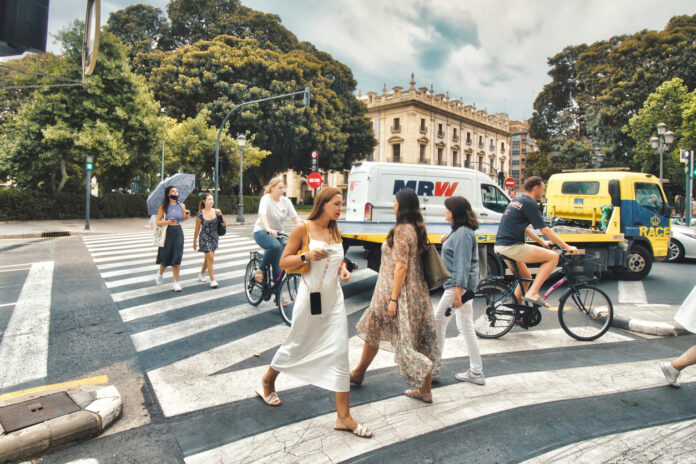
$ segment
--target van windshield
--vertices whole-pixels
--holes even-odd
[[[508,198],[496,186],[489,184],[482,184],[481,189],[482,203],[485,208],[500,213],[504,213],[509,203]]]

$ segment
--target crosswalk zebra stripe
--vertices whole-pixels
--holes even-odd
[[[173,292],[170,281],[166,281],[160,286],[156,286],[154,282],[154,271],[151,277],[152,282],[152,286],[131,290],[114,293],[111,294],[113,302],[120,302],[135,298],[152,295],[161,294],[172,294]],[[225,284],[227,280],[245,275],[245,270],[236,270],[229,272],[217,272],[220,268],[216,267],[216,271],[215,276],[217,280],[221,285]],[[193,287],[203,286],[208,287],[210,282],[200,283],[197,278],[180,280],[180,283],[184,289],[189,289]],[[220,288],[216,289],[209,289],[213,292],[219,292]],[[195,270],[196,274],[199,271]]]
[[[131,248],[148,249],[152,249],[156,248],[151,239],[146,241],[129,241],[117,242],[113,244],[93,246],[87,246],[87,248],[93,256],[97,253],[113,250],[122,250]],[[240,237],[228,238],[227,236],[219,238],[219,243],[222,244],[233,243],[241,241],[249,241],[250,239],[246,237]],[[190,237],[185,236],[185,239],[192,240],[192,236]]]
[[[643,283],[640,281],[622,281],[618,281],[619,302],[624,304],[628,303],[647,304],[647,299]]]
[[[100,258],[122,254],[125,251],[130,251],[132,252],[139,251],[156,255],[159,248],[151,245],[143,246],[132,246],[132,245],[122,249],[113,248],[106,251],[90,252],[93,258]],[[221,242],[220,245],[223,246],[227,245],[232,246],[240,244],[254,244],[254,240],[244,239],[235,239],[229,242]],[[184,248],[184,253],[197,253],[189,246]]]
[[[233,296],[239,294],[244,291],[244,284],[239,284],[227,287],[223,287],[207,292],[198,293],[194,295],[187,294],[161,301],[129,307],[118,312],[124,322],[128,322],[186,307],[195,305],[220,298]]]
[[[143,259],[113,262],[97,265],[97,268],[100,272],[109,269],[117,269],[120,271],[125,271],[131,268],[129,266],[137,266],[150,265],[149,269],[155,269],[155,257]],[[215,254],[216,260],[234,257],[239,257],[235,254],[242,251],[246,252],[238,255],[240,256],[244,255],[249,256],[249,252],[254,251],[263,251],[256,244],[252,245],[235,246],[231,249],[223,247],[218,249]],[[185,265],[190,261],[193,254],[185,252],[183,256],[187,259],[181,263]],[[199,259],[202,259],[202,254],[198,253]],[[119,276],[124,274],[115,274]]]
[[[116,288],[141,283],[152,282],[154,286],[154,273],[151,274],[105,282],[106,288]],[[242,259],[215,263],[214,267],[216,271],[235,267],[244,266],[249,262],[248,258],[246,259]],[[198,275],[201,269],[197,267],[195,268],[191,268],[181,269],[180,276],[194,275]],[[242,271],[242,276],[244,271]]]
[[[151,247],[146,251],[137,253],[119,254],[101,257],[93,257],[93,262],[98,265],[104,263],[111,263],[117,261],[122,261],[137,258],[146,258],[154,262],[157,256],[157,248]],[[199,252],[193,250],[188,247],[184,247],[184,258],[191,256],[200,255]],[[255,241],[242,242],[249,245],[255,244]],[[127,251],[133,251],[132,249]]]
[[[25,281],[5,331],[2,336],[2,342],[0,346],[0,359],[4,362],[0,371],[0,389],[20,384],[29,381],[44,378],[47,374],[48,350],[52,285],[54,268],[54,261],[33,263]]]
[[[256,385],[268,366],[255,367],[217,375],[212,375],[225,367],[250,357],[250,352],[263,352],[277,347],[284,340],[277,334],[287,332],[273,327],[246,337],[146,373],[156,393],[163,413],[168,417],[190,412],[230,402],[253,398],[254,394],[253,388],[245,390],[237,388],[230,392],[228,385]],[[490,354],[578,346],[582,344],[572,339],[560,329],[531,331],[506,334],[504,343],[499,340],[479,340],[481,353]],[[469,355],[463,337],[447,338],[444,359],[451,359]],[[381,349],[372,363],[368,372],[394,366],[393,353]],[[349,339],[349,358],[354,365],[360,358],[364,342],[355,335]],[[307,384],[286,376],[280,376],[277,385],[279,390],[301,387]],[[616,333],[607,333],[601,343],[619,343],[632,339]],[[220,395],[220,391],[225,391],[225,395]],[[529,343],[528,338],[536,339]]]
[[[206,451],[184,458],[187,464],[226,462],[232,457],[235,462],[338,462],[378,449],[385,445],[402,441],[450,426],[507,410],[542,403],[650,388],[664,383],[664,379],[652,360],[599,366],[573,368],[498,376],[486,383],[485,397],[478,396],[483,393],[474,385],[454,384],[433,390],[434,404],[415,404],[414,400],[399,396],[351,408],[351,415],[358,421],[367,425],[374,433],[374,439],[366,440],[333,430],[337,414],[331,413],[276,428]],[[485,398],[485,401],[472,401],[473,397]]]

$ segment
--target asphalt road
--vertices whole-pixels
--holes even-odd
[[[0,344],[9,346],[21,337],[37,346],[46,345],[45,359],[33,352],[16,355],[18,359],[0,359],[0,363],[45,363],[45,375],[35,378],[3,376],[0,393],[106,374],[123,396],[124,414],[103,436],[38,458],[37,462],[62,463],[92,459],[91,463],[252,462],[271,459],[277,462],[515,462],[573,456],[585,447],[603,451],[603,459],[639,462],[688,462],[696,453],[696,441],[673,432],[696,418],[694,371],[686,371],[682,389],[667,387],[657,364],[696,343],[696,336],[663,338],[637,335],[614,328],[598,342],[579,344],[560,331],[554,312],[545,312],[541,324],[528,332],[517,328],[499,340],[481,340],[487,386],[457,383],[452,376],[468,366],[466,351],[454,323],[450,324],[440,383],[435,385],[433,407],[400,396],[405,386],[388,353],[380,352],[363,385],[351,391],[353,414],[376,432],[373,441],[332,432],[333,400],[327,392],[280,376],[278,387],[285,406],[271,410],[253,395],[259,378],[288,331],[271,302],[253,308],[246,301],[240,286],[248,251],[255,249],[250,227],[234,227],[222,241],[216,262],[220,288],[215,290],[194,281],[201,258],[192,251],[188,235],[182,277],[184,292],[174,294],[168,274],[162,287],[154,287],[154,251],[148,233],[36,240],[0,240]],[[680,304],[694,284],[696,260],[679,264],[657,263],[642,284],[648,303]],[[353,328],[368,303],[377,277],[366,269],[359,250],[349,250],[349,255],[361,268],[344,288],[351,336],[350,363],[356,363],[361,345]],[[50,287],[47,326],[34,328],[30,333],[16,334],[10,324],[13,312],[38,310],[43,301],[21,293],[30,280],[43,277]],[[599,284],[615,302],[625,297],[618,281],[607,277]],[[52,263],[52,275],[41,274],[36,263]],[[620,447],[621,441],[646,444],[633,450]],[[660,454],[647,447],[659,438]]]

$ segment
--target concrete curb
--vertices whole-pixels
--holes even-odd
[[[79,406],[81,410],[64,415],[8,433],[5,433],[0,423],[0,463],[26,458],[65,444],[99,435],[120,416],[122,409],[122,398],[114,385],[106,386],[83,386],[67,389],[58,389],[19,397],[0,403],[0,408],[32,400],[40,402],[41,398],[55,393],[66,392],[73,401]]]
[[[652,321],[618,315],[615,311],[611,326],[637,333],[660,336],[677,336],[690,333],[675,322],[670,322]],[[599,308],[593,310],[593,316],[597,319],[606,320],[606,311]]]

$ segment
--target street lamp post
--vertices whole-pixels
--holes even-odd
[[[604,156],[601,152],[600,147],[596,146],[594,148],[594,153],[592,156],[593,164],[595,169],[597,169],[600,167],[604,160]]]
[[[260,99],[241,103],[234,107],[224,118],[219,128],[216,142],[215,165],[214,171],[215,173],[215,193],[214,191],[215,206],[218,206],[219,174],[219,148],[222,131],[226,123],[233,114],[244,106],[256,103],[285,98],[302,94],[304,98],[303,100],[304,106],[308,106],[310,104],[311,90],[308,85],[304,90]]]
[[[238,213],[237,218],[237,222],[244,223],[245,219],[244,217],[243,196],[243,158],[244,150],[246,139],[244,134],[240,134],[237,138],[239,149],[239,157],[240,161],[239,168],[239,178],[238,201],[237,210]]]
[[[659,176],[660,185],[663,186],[663,156],[664,154],[672,143],[674,139],[674,133],[668,129],[665,123],[661,122],[657,124],[657,130],[658,136],[653,136],[650,140],[651,145],[654,150],[656,150],[660,157]]]
[[[163,176],[164,172],[164,159],[165,143],[165,139],[163,135],[162,145],[161,162],[160,182],[164,180]],[[163,116],[166,116],[166,109],[161,107],[160,111]]]
[[[90,230],[90,204],[91,174],[93,167],[93,155],[86,155],[85,170],[86,168],[86,201],[85,224],[85,230]]]

